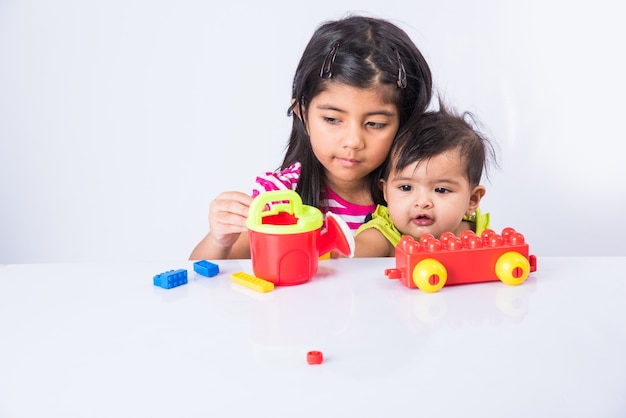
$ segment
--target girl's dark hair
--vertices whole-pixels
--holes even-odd
[[[304,121],[292,113],[296,106],[300,117],[304,116],[312,99],[326,88],[329,83],[339,83],[365,89],[388,85],[394,93],[392,99],[398,107],[400,127],[415,114],[422,114],[430,104],[432,93],[432,79],[430,69],[425,59],[405,31],[386,20],[362,16],[350,16],[339,20],[326,22],[317,28],[303,53],[294,77],[292,89],[292,104],[288,113],[293,116],[292,130],[284,159],[281,168],[285,169],[296,162],[301,162],[301,175],[296,189],[305,204],[319,207],[323,184],[325,180],[323,167],[314,155]],[[370,188],[375,204],[385,202],[378,184],[381,166],[370,175]]]
[[[479,129],[477,119],[471,112],[465,112],[459,116],[439,99],[439,110],[426,112],[418,117],[411,119],[399,132],[392,147],[389,157],[383,165],[381,177],[387,180],[392,169],[397,173],[415,162],[419,163],[450,150],[458,149],[466,167],[466,175],[471,186],[473,187],[479,184],[484,170],[486,171],[489,162],[496,164],[495,151],[491,142]]]

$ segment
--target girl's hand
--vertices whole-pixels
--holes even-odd
[[[217,244],[222,247],[232,247],[239,237],[241,233],[247,232],[246,221],[248,216],[250,204],[254,198],[244,193],[233,191],[229,191],[221,194],[210,203],[209,220],[210,228],[209,237]]]
[[[246,223],[250,205],[253,199],[247,194],[232,191],[223,193],[211,202],[209,212],[210,232],[196,245],[189,258],[191,260],[241,258],[250,258],[250,254]]]

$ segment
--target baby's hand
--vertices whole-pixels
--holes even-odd
[[[231,191],[220,194],[216,199],[211,202],[209,214],[209,219],[210,229],[209,236],[218,244],[223,247],[231,247],[236,241],[242,232],[247,232],[246,222],[249,211],[249,207],[253,199],[251,196],[240,192]]]

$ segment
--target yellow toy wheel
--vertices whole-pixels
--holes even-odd
[[[510,285],[518,285],[524,282],[528,276],[530,271],[530,264],[527,258],[515,251],[511,251],[500,256],[496,263],[495,270],[497,277],[503,282]]]
[[[447,271],[443,264],[434,259],[424,259],[417,264],[414,268],[412,277],[415,284],[420,290],[431,293],[439,291],[445,284],[447,279]]]

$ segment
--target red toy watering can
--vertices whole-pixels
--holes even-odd
[[[297,285],[307,282],[317,273],[319,256],[336,249],[345,256],[352,257],[354,252],[354,240],[353,235],[346,223],[339,217],[329,212],[326,217],[326,229],[322,231],[324,217],[321,211],[314,207],[302,204],[301,197],[293,190],[278,190],[261,193],[252,202],[247,220],[252,264],[255,276],[272,282],[276,285]]]

